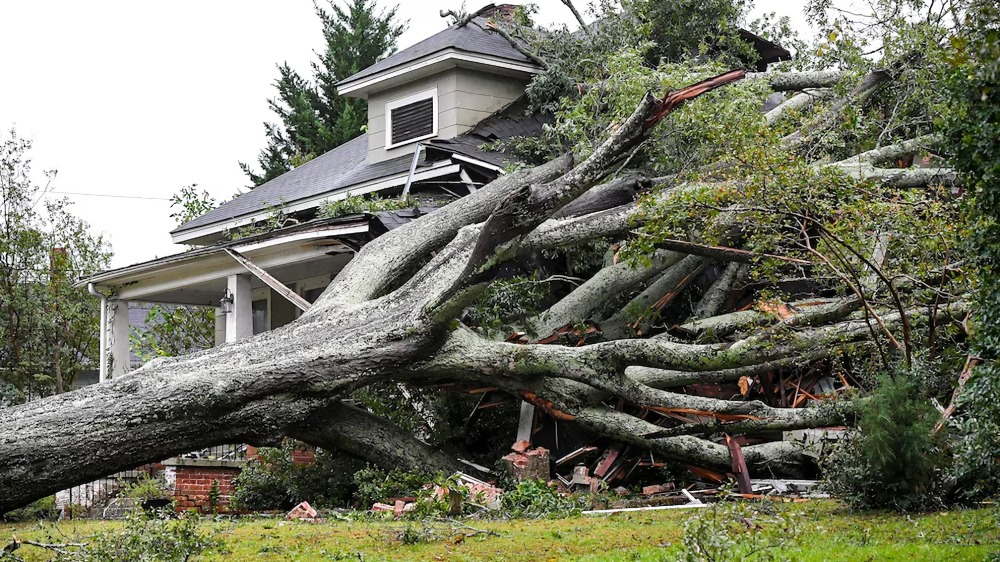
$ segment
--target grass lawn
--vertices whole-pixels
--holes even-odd
[[[206,523],[225,543],[224,552],[207,553],[201,559],[242,561],[387,560],[530,560],[645,561],[677,559],[683,536],[683,524],[702,510],[668,510],[549,520],[482,521],[462,520],[466,524],[491,534],[464,535],[472,531],[442,521],[430,523],[369,519],[354,521],[333,520],[316,524],[262,519],[251,519]],[[801,534],[796,543],[773,552],[787,559],[809,561],[836,560],[918,560],[939,561],[986,560],[1000,551],[1000,531],[997,507],[907,516],[892,514],[850,514],[831,501],[816,501],[803,504],[779,504],[776,509],[792,516]],[[59,531],[70,537],[84,537],[96,531],[118,527],[121,523],[82,521],[59,523]],[[13,531],[22,539],[45,540],[50,532],[36,524],[0,525],[0,536],[8,538]],[[17,552],[27,560],[48,560],[46,552],[26,546]],[[431,540],[420,540],[429,527],[438,535]]]

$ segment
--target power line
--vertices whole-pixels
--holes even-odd
[[[106,197],[111,198],[134,199],[146,200],[167,201],[172,201],[168,198],[149,197],[108,194],[87,193],[77,192],[61,192],[53,191],[49,194],[58,195],[72,195],[83,196]]]

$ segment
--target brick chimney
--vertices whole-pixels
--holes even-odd
[[[493,4],[489,4],[481,8],[477,13],[477,15],[485,18],[493,18],[504,21],[508,23],[513,23],[514,12],[522,6],[514,4],[503,4],[497,5]]]

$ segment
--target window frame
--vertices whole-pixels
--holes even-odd
[[[428,139],[437,136],[439,127],[439,105],[436,85],[435,87],[398,98],[386,102],[385,111],[386,126],[385,131],[385,149],[388,150]],[[392,110],[430,98],[432,101],[432,130],[430,134],[412,138],[393,144],[392,141]]]

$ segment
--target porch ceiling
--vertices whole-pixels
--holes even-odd
[[[89,282],[112,291],[117,299],[169,303],[217,306],[226,288],[228,275],[250,273],[226,252],[227,247],[236,250],[286,285],[311,277],[339,272],[353,256],[352,250],[338,240],[337,236],[367,232],[369,225],[365,224],[340,225],[263,240],[251,240],[204,248],[101,274],[82,280],[81,284]],[[263,282],[252,275],[252,288],[265,287]]]
[[[226,254],[227,263],[217,264],[214,275],[201,275],[197,281],[170,283],[168,275],[124,288],[119,292],[120,299],[167,303],[217,306],[227,286],[227,276],[234,274],[250,273]],[[270,274],[286,285],[290,285],[297,281],[324,274],[336,274],[349,262],[353,254],[346,251],[332,255],[321,255],[301,262],[278,266],[264,267]],[[259,279],[251,274],[251,289],[267,286]]]

